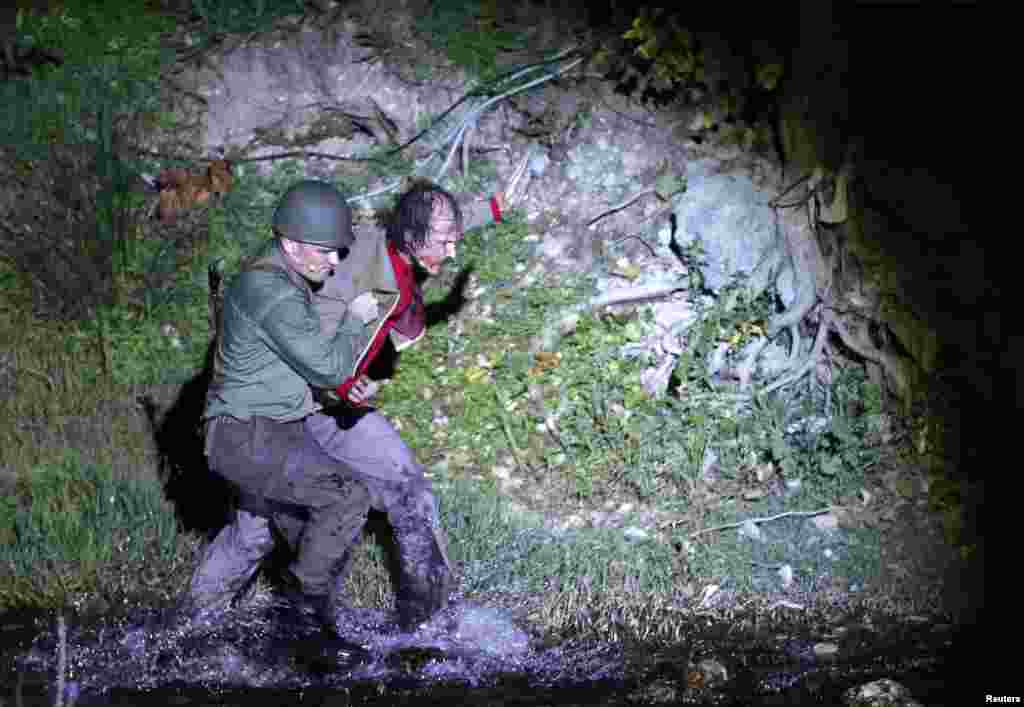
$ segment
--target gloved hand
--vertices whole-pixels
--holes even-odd
[[[362,321],[365,325],[381,316],[379,303],[372,292],[366,292],[354,299],[348,306],[348,313]]]

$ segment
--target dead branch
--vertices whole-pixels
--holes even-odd
[[[655,188],[648,188],[637,193],[618,205],[612,206],[611,208],[588,221],[585,227],[589,228],[599,221],[613,214],[626,208],[643,197],[658,193]]]
[[[769,517],[755,518],[749,519],[739,522],[726,524],[705,529],[688,534],[688,537],[692,538],[703,534],[740,527],[748,523],[758,524],[772,521],[787,517],[811,517],[823,514],[834,510],[840,507],[834,506],[824,508],[814,511],[795,511],[783,512]]]

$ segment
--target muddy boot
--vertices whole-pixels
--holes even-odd
[[[302,627],[318,628],[322,630],[325,638],[332,639],[340,638],[338,633],[333,599],[331,594],[311,594],[303,591],[297,579],[289,572],[285,572],[282,578],[284,582],[283,593],[286,602],[279,619],[297,628]]]
[[[414,631],[447,605],[454,581],[442,543],[427,522],[413,528],[395,529],[399,560],[398,586],[396,590],[396,607],[399,626],[404,631]]]

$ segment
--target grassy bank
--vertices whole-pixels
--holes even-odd
[[[622,346],[640,341],[649,324],[645,308],[580,314],[552,352],[538,350],[538,333],[594,293],[593,276],[548,272],[534,251],[543,234],[512,213],[505,223],[468,233],[450,275],[428,286],[427,301],[444,299],[457,269],[473,267],[466,306],[402,355],[378,402],[428,468],[440,496],[445,523],[466,592],[495,601],[534,596],[527,615],[556,633],[571,632],[603,615],[612,634],[624,622],[641,626],[647,605],[667,607],[679,595],[725,579],[742,589],[754,587],[750,561],[773,562],[784,555],[798,529],[757,547],[729,533],[699,531],[780,511],[768,486],[782,472],[803,482],[785,510],[818,508],[855,495],[876,458],[878,402],[854,368],[836,377],[830,399],[835,427],[822,443],[799,445],[784,433],[796,413],[779,401],[767,401],[740,417],[702,388],[699,365],[685,361],[676,372],[680,395],[658,400],[646,396],[639,381],[645,358],[621,356]],[[134,400],[142,389],[173,386],[197,373],[208,338],[205,286],[206,264],[219,259],[230,276],[244,251],[267,234],[261,219],[283,184],[295,178],[297,165],[281,164],[269,178],[242,171],[233,191],[210,213],[208,238],[183,261],[175,283],[146,309],[113,309],[82,325],[56,324],[33,319],[12,288],[3,319],[18,375],[5,377],[0,451],[7,497],[0,520],[0,535],[7,540],[0,562],[0,604],[45,606],[89,602],[99,608],[125,600],[169,600],[183,592],[201,538],[178,530],[172,505],[164,500],[151,429]],[[386,606],[391,594],[379,547],[365,542],[349,582],[355,604]],[[757,311],[740,308],[731,320],[706,312],[706,326],[695,327],[684,347],[694,351],[720,340],[734,340]],[[863,551],[844,559],[850,577],[872,577],[871,537]],[[593,511],[625,508],[616,526],[592,523]],[[702,477],[710,450],[717,454],[717,481]],[[646,518],[648,532],[628,537],[623,529]],[[179,345],[160,331],[167,322],[180,332]]]

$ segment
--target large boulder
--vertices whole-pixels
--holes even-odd
[[[703,253],[702,273],[705,287],[717,295],[738,273],[750,276],[765,258],[775,257],[784,246],[780,239],[773,212],[769,204],[776,195],[758,186],[744,173],[721,172],[719,163],[707,159],[688,163],[686,177],[687,189],[675,199],[674,211],[678,227],[675,239],[685,249],[698,246]],[[787,307],[796,297],[792,274],[784,268],[776,283],[781,299]],[[768,283],[751,282],[758,292]],[[759,277],[768,277],[769,272],[758,272]]]

